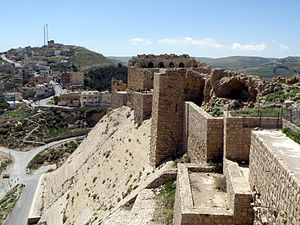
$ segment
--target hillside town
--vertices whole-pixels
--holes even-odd
[[[70,61],[70,57],[74,52],[75,46],[70,46],[58,44],[52,40],[40,48],[36,47],[28,47],[15,49],[11,49],[1,56],[0,65],[0,95],[3,96],[3,101],[8,104],[9,109],[16,109],[25,103],[29,106],[33,106],[37,105],[42,106],[57,105],[57,107],[110,107],[110,94],[108,90],[103,92],[86,90],[84,83],[84,72],[79,71]],[[57,96],[56,99],[52,97]]]

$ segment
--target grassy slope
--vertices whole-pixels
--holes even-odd
[[[72,61],[77,68],[83,71],[85,71],[93,68],[100,67],[108,65],[112,65],[116,64],[114,60],[106,58],[101,54],[94,52],[83,47],[76,47],[75,49],[75,53],[71,58]]]

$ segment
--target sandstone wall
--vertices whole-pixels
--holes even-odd
[[[281,129],[282,125],[281,119],[273,118],[264,118],[252,117],[254,118],[246,117],[231,117],[229,113],[227,115],[225,112],[224,121],[224,158],[232,160],[242,160],[247,161],[249,160],[250,144],[251,137],[250,133],[254,128],[275,129]]]
[[[215,118],[210,115],[203,110],[195,104],[191,102],[185,102],[185,120],[184,122],[185,126],[184,131],[185,129],[184,141],[185,139],[185,147],[188,153],[191,158],[191,163],[196,163],[205,162],[210,159],[222,158],[223,154],[223,118]]]
[[[190,55],[183,54],[185,55],[177,55],[173,54],[167,55],[168,54],[162,55],[153,55],[149,54],[151,55],[139,55],[136,57],[132,57],[128,64],[130,66],[138,65],[139,67],[146,68],[160,68],[165,67],[163,68],[172,67],[207,67],[205,63],[201,63],[197,62],[194,58],[189,56]]]
[[[154,71],[156,70],[143,69],[137,66],[137,65],[135,66],[129,66],[128,69],[128,89],[131,91],[136,91],[137,89],[141,90],[145,90],[146,88],[149,90],[153,88],[153,81]]]
[[[252,194],[248,181],[248,177],[243,176],[239,167],[238,163],[225,159],[224,158],[223,165],[223,173],[226,178],[226,188],[228,197],[230,204],[230,206],[233,210],[234,214],[234,218],[235,224],[253,224],[253,209],[251,205],[252,201],[253,201]]]
[[[152,93],[148,93],[134,92],[133,95],[134,101],[133,99],[134,111],[134,118],[135,122],[142,121],[147,117],[151,115],[152,109]]]
[[[111,95],[111,107],[114,108],[118,108],[126,105],[127,99],[127,92],[125,91],[119,91],[115,92],[112,92]]]
[[[280,131],[267,131],[252,131],[251,138],[250,163],[249,172],[249,181],[252,188],[256,192],[255,211],[255,219],[254,224],[300,224],[300,167],[300,156],[299,145],[288,138]]]
[[[212,208],[198,208],[194,206],[189,175],[190,168],[183,164],[179,164],[178,169],[175,198],[174,209],[174,225],[202,225],[213,224],[236,225],[238,224],[243,225],[248,225],[253,224],[253,213],[250,205],[252,198],[249,186],[250,185],[241,187],[237,184],[242,180],[245,184],[247,180],[236,174],[234,168],[228,169],[226,178],[228,179],[229,185],[227,185],[227,193],[229,192],[232,197],[229,197],[230,205],[230,209]],[[204,169],[198,168],[197,171],[206,173],[211,172],[209,168],[202,167]]]
[[[178,69],[180,70],[168,71],[163,71],[160,73],[155,73],[154,78],[154,86],[152,106],[151,142],[151,147],[150,145],[151,154],[150,159],[152,164],[156,166],[164,160],[175,153],[176,153],[176,149],[182,145],[182,140],[184,101],[184,83],[185,69]]]

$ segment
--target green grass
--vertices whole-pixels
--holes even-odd
[[[24,120],[22,119],[27,118],[36,114],[37,114],[37,109],[33,110],[32,110],[26,106],[22,106],[17,109],[13,110],[10,110],[3,113],[0,117],[0,119],[6,119],[10,118],[11,119],[15,119]]]
[[[278,117],[278,115],[281,116],[281,113],[279,108],[270,108],[262,109],[250,108],[248,109],[244,109],[240,110],[230,111],[231,116],[236,117],[259,117],[261,114],[261,117]]]
[[[299,144],[300,144],[300,130],[296,131],[297,130],[293,130],[289,128],[284,128],[282,131],[290,138]]]
[[[58,145],[60,146],[55,146],[40,153],[35,156],[30,162],[27,167],[29,169],[32,171],[36,170],[39,168],[44,165],[44,161],[51,165],[56,164],[57,168],[65,162],[69,156],[70,155],[76,150],[78,146],[81,142],[80,140],[78,141],[74,140],[76,141],[72,141],[62,144]]]
[[[162,192],[164,201],[165,208],[166,222],[165,224],[169,225],[173,224],[174,206],[175,199],[176,185],[176,179],[174,179],[164,184]]]
[[[75,54],[72,56],[70,58],[72,62],[79,70],[88,70],[92,68],[99,67],[107,65],[113,65],[114,63],[114,61],[109,59],[105,57],[101,54],[94,52],[82,47],[76,47],[75,50]]]
[[[47,139],[48,138],[52,138],[60,136],[67,135],[71,134],[71,132],[69,128],[67,127],[48,127],[50,126],[46,127],[46,128],[48,131]]]
[[[0,224],[4,224],[19,198],[20,194],[21,194],[22,188],[21,184],[19,184],[16,186],[9,192],[0,200]]]
[[[221,191],[226,192],[226,177],[224,176],[220,177],[215,177],[214,184],[216,189],[217,189]]]
[[[189,155],[185,155],[180,158],[174,160],[174,163],[173,165],[176,169],[177,167],[179,162],[180,163],[190,163],[190,156]]]
[[[8,166],[13,162],[11,161],[13,160],[9,159],[5,161],[0,163],[0,175],[7,167]]]
[[[286,92],[282,91],[283,90],[268,94],[265,99],[267,100],[265,101],[278,101],[283,102],[288,99],[291,99],[295,97],[297,93],[300,93],[300,88],[298,87],[289,87]]]

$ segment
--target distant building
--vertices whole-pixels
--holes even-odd
[[[22,96],[23,98],[34,97],[36,93],[35,87],[22,87],[21,90]]]
[[[83,86],[84,84],[84,73],[82,72],[72,72],[70,77],[71,85],[74,86]]]
[[[50,40],[49,42],[48,40],[48,47],[55,47],[55,43],[54,40]]]
[[[5,92],[7,93],[3,93],[4,101],[8,102],[9,101],[21,101],[22,99],[21,93],[19,92]]]
[[[71,76],[70,72],[62,72],[60,75],[60,81],[61,83],[63,88],[68,88],[71,84]]]
[[[53,86],[46,83],[44,84],[40,84],[36,85],[35,90],[36,88],[36,97],[39,98],[46,98],[52,96],[50,95],[54,95],[54,90]]]
[[[82,91],[80,96],[81,106],[86,106],[90,107],[90,106],[94,107],[96,106],[100,106],[101,101],[100,92],[98,91]]]
[[[58,105],[62,106],[75,107],[79,107],[80,105],[80,93],[78,92],[72,92],[67,90],[63,90],[63,92],[60,97],[60,99],[58,103]]]
[[[20,107],[23,103],[20,101],[7,101],[8,106],[9,104],[9,109],[16,109]]]

